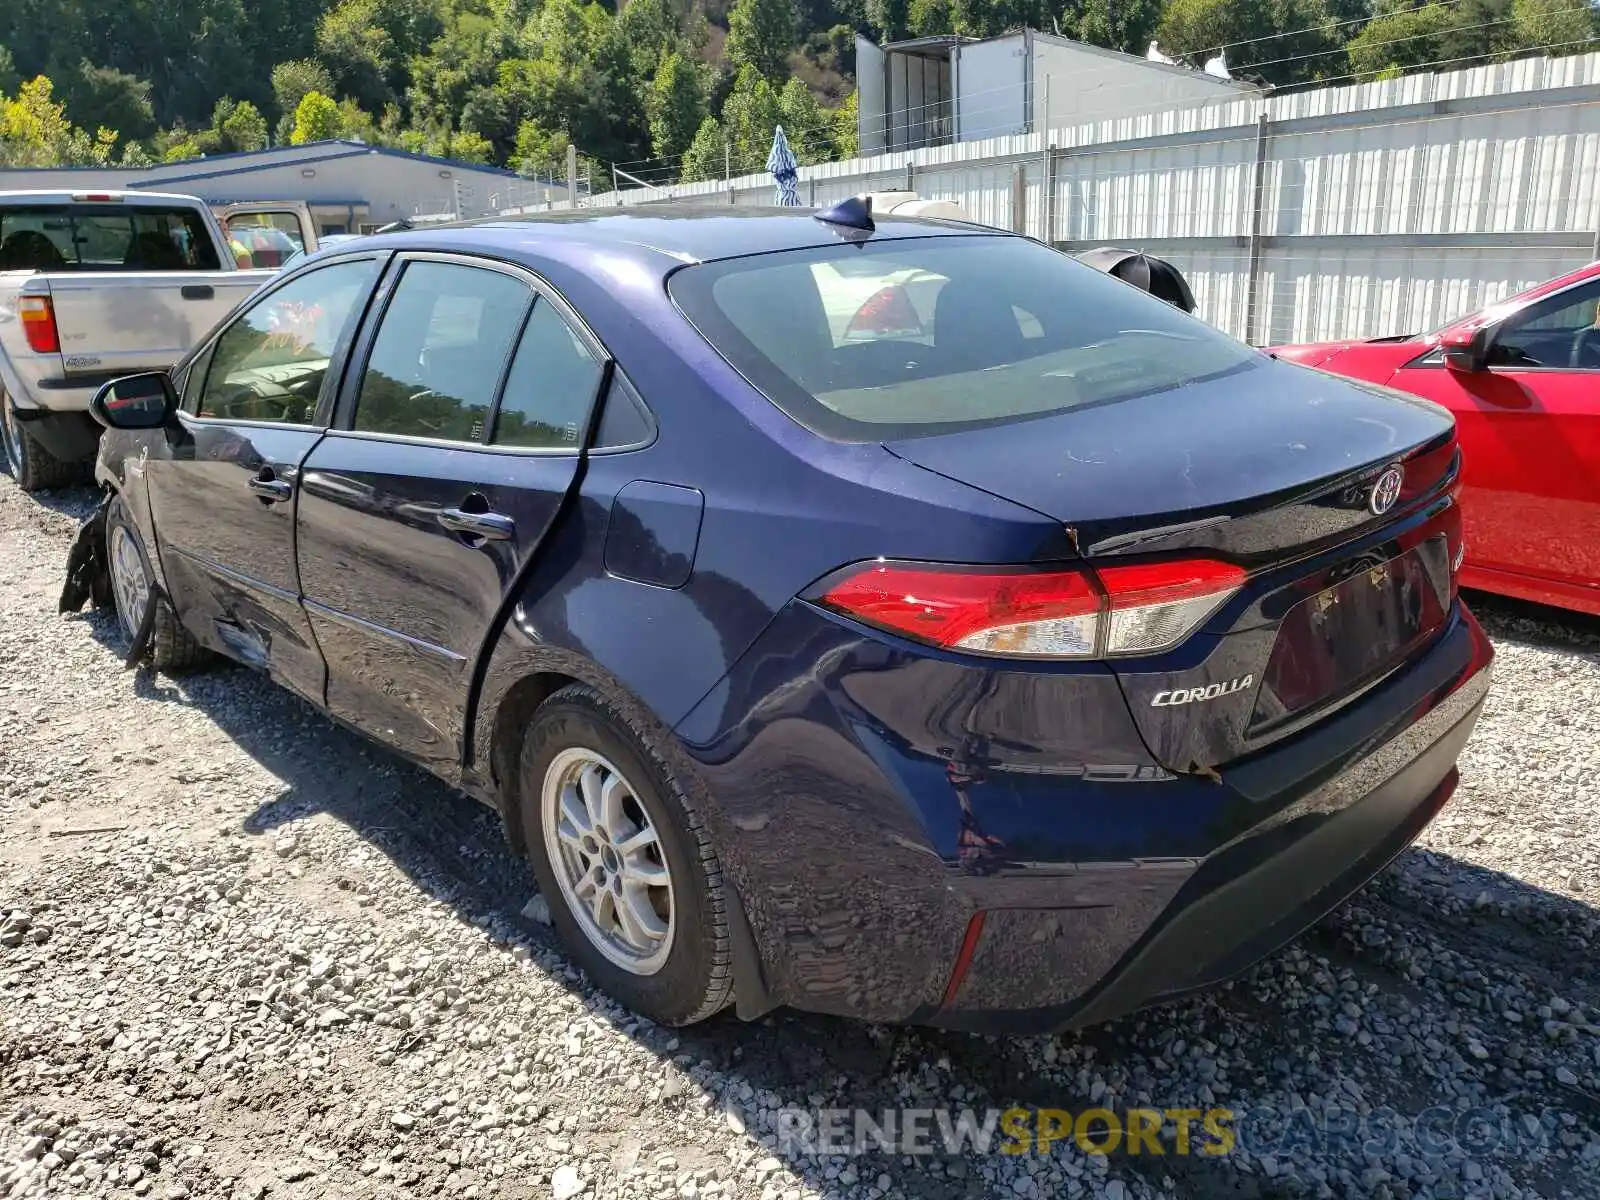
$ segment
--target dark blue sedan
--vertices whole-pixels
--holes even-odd
[[[1162,302],[1031,240],[958,223],[881,218],[850,202],[837,211],[649,209],[485,222],[360,239],[304,262],[247,302],[171,372],[108,384],[96,402],[106,503],[79,537],[63,604],[112,603],[138,657],[175,670],[221,655],[245,663],[498,810],[538,879],[559,936],[584,970],[624,1003],[662,1023],[693,1023],[734,1002],[744,1018],[779,1006],[978,1030],[1027,1031],[1096,1022],[1233,975],[1335,906],[1395,856],[1446,802],[1489,683],[1490,646],[1457,595],[1460,460],[1451,418],[1428,403],[1273,361]]]

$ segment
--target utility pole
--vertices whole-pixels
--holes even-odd
[[[724,155],[725,163],[724,178],[726,182],[731,179],[731,143],[725,139],[724,146]]]
[[[577,209],[577,151],[575,145],[569,143],[567,148],[566,159],[569,207],[571,209]]]

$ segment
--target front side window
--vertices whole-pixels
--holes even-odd
[[[333,264],[307,273],[268,294],[236,318],[215,341],[197,402],[197,416],[229,420],[248,420],[304,424],[312,421],[338,340],[370,286],[377,265],[373,259]]]
[[[360,385],[353,427],[359,431],[471,442],[483,442],[492,402],[533,293],[519,279],[492,269],[418,260],[407,264],[379,326]]]
[[[493,443],[526,448],[578,450],[601,377],[603,366],[553,305],[542,299],[536,303],[519,342],[495,422]]]
[[[1506,320],[1499,330],[1489,351],[1489,365],[1494,366],[1535,368],[1568,367],[1582,369],[1600,369],[1600,330],[1597,326],[1597,308],[1600,304],[1600,279],[1536,303]]]
[[[1184,385],[1247,368],[1260,361],[1255,351],[1152,296],[1025,238],[976,235],[911,238],[746,257],[685,268],[671,276],[669,291],[692,322],[722,355],[783,411],[821,435],[847,441],[884,440],[948,432],[1169,391],[1180,404]]]

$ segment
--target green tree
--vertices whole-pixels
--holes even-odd
[[[1512,21],[1510,44],[1504,48],[1511,54],[1533,50],[1561,55],[1589,51],[1596,34],[1596,12],[1592,6],[1581,7],[1568,0],[1511,0]]]
[[[493,148],[487,139],[474,132],[457,132],[449,138],[445,156],[464,162],[486,164],[490,161]]]
[[[953,0],[910,0],[906,18],[907,32],[913,36],[920,37],[954,33],[956,28],[955,6]]]
[[[859,94],[853,91],[831,115],[832,137],[835,153],[839,159],[844,160],[856,157],[859,153]]]
[[[792,0],[736,0],[730,15],[728,36],[725,47],[728,60],[736,72],[749,65],[770,81],[782,81],[788,75],[788,58],[796,43]]]
[[[370,107],[379,108],[393,98],[388,77],[397,64],[398,51],[391,36],[381,23],[377,0],[343,0],[337,6],[324,14],[316,30],[316,57],[332,77],[335,89]]]
[[[92,135],[68,121],[64,105],[53,99],[53,84],[48,77],[41,75],[20,85],[14,98],[0,95],[0,162],[15,166],[44,167],[109,165],[118,134],[102,126]]]
[[[1247,68],[1276,85],[1302,82],[1322,76],[1342,76],[1345,72],[1345,60],[1336,34],[1330,30],[1332,21],[1321,0],[1171,0],[1154,36],[1168,55],[1188,56],[1195,62],[1222,47],[1238,47],[1229,51],[1230,68]]]
[[[96,67],[86,59],[79,61],[76,69],[63,75],[60,98],[74,121],[86,127],[107,127],[116,129],[125,140],[148,138],[157,130],[157,124],[150,96],[151,84],[131,74],[108,67]]]
[[[910,30],[911,0],[866,0],[865,7],[866,18],[880,43],[892,42],[904,38]]]
[[[713,117],[708,116],[702,123],[681,165],[680,176],[684,183],[723,178],[724,173],[725,151],[725,135],[720,123]]]
[[[646,107],[649,117],[652,149],[657,158],[672,159],[687,152],[707,114],[703,67],[673,51],[663,59],[651,85]]]
[[[291,144],[298,145],[336,138],[340,135],[341,122],[338,104],[325,94],[312,90],[303,96],[295,110],[294,125],[290,138]]]
[[[1396,72],[1453,58],[1490,54],[1493,43],[1491,29],[1466,29],[1467,22],[1456,6],[1429,2],[1417,8],[1407,8],[1374,17],[1346,47],[1351,70],[1360,78],[1373,78],[1387,71]]]
[[[257,107],[249,101],[234,102],[226,100],[219,102],[213,121],[213,127],[223,152],[253,151],[265,148],[268,140],[268,127],[266,119]],[[230,106],[224,111],[224,105]]]
[[[690,0],[630,0],[617,19],[618,32],[630,49],[634,73],[644,79],[653,79],[668,56],[675,54],[688,58],[699,55],[708,37],[708,26],[703,11]]]
[[[781,123],[782,113],[772,84],[751,65],[746,65],[740,71],[722,113],[724,131],[731,145],[732,163],[734,175],[758,172],[762,170],[770,151],[776,126]]]
[[[281,124],[280,140],[286,140],[293,127],[293,119],[302,98],[311,91],[331,96],[335,90],[332,78],[325,67],[313,60],[301,59],[279,63],[271,69],[271,87]]]
[[[0,43],[0,95],[4,95],[14,91],[20,86],[21,80],[17,73],[13,56],[10,50],[4,45]]]
[[[529,176],[556,178],[564,175],[566,153],[570,140],[564,132],[545,128],[528,119],[519,125],[511,166],[520,173]]]
[[[834,153],[830,114],[823,110],[812,91],[797,78],[791,78],[778,96],[779,115],[797,162],[801,165],[830,161]]]
[[[1090,43],[1143,56],[1162,16],[1163,6],[1160,0],[1085,0],[1078,26],[1078,38]]]

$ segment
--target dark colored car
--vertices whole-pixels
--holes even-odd
[[[191,666],[214,652],[248,664],[498,810],[536,873],[560,938],[593,978],[626,1004],[664,1023],[695,1022],[735,1000],[746,1018],[779,1005],[885,1020],[1018,1032],[1098,1021],[1235,974],[1344,899],[1405,846],[1446,801],[1489,682],[1490,646],[1457,595],[1459,458],[1450,416],[1431,404],[1273,361],[1144,293],[1027,239],[956,223],[784,211],[655,208],[387,234],[308,260],[250,300],[171,373],[112,383],[97,400],[109,511],[81,535],[70,588],[107,597],[159,666]],[[871,274],[917,280],[918,320],[846,322],[829,313],[845,294],[872,300]]]

